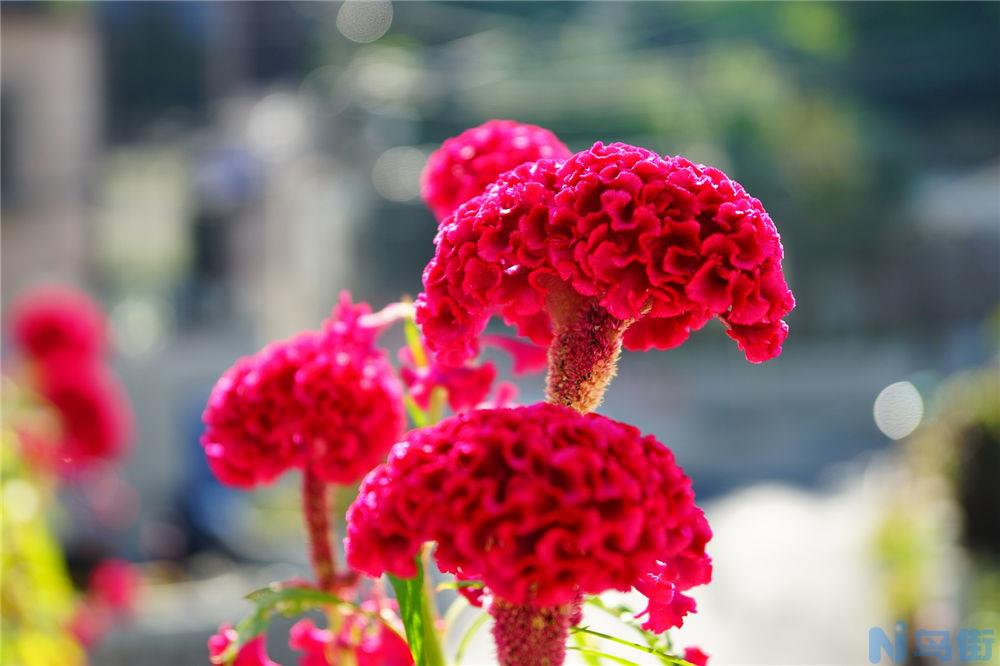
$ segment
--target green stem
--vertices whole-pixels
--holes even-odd
[[[427,666],[447,666],[437,630],[437,610],[432,601],[432,596],[428,594],[425,586],[421,593],[424,612],[424,617],[428,620],[423,624],[424,634],[424,655]]]

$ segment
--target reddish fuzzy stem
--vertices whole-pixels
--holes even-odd
[[[493,633],[497,651],[498,662],[502,666],[562,666],[566,655],[566,644],[572,619],[575,613],[575,603],[556,607],[540,607],[512,604],[500,599],[493,599],[489,611],[494,620]]]
[[[333,591],[337,583],[335,564],[331,547],[329,513],[329,505],[327,484],[306,467],[303,472],[303,508],[311,558],[318,585],[322,590]]]
[[[554,337],[549,347],[546,398],[548,402],[568,406],[582,413],[592,412],[602,401],[605,390],[616,372],[618,358],[620,354],[623,334],[632,321],[616,319],[594,300],[584,300],[561,294],[549,300],[554,329]]]

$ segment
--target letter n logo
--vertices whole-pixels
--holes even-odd
[[[894,635],[892,639],[879,627],[870,627],[869,632],[869,663],[878,665],[882,660],[883,652],[889,657],[892,663],[897,664],[902,663],[907,657],[907,625],[902,621],[896,623]]]

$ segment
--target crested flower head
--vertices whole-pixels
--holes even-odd
[[[44,361],[55,355],[70,355],[90,358],[98,356],[104,347],[105,323],[100,309],[89,296],[81,291],[65,287],[42,287],[30,291],[21,296],[12,308],[12,334],[18,345],[31,360]]]
[[[253,356],[241,359],[220,378],[213,390],[203,415],[206,428],[201,441],[212,470],[223,483],[244,487],[270,482],[291,467],[306,467],[323,480],[334,483],[352,483],[378,463],[402,432],[404,421],[400,388],[383,353],[374,346],[375,331],[360,325],[359,318],[370,312],[368,305],[353,305],[345,298],[319,331],[304,332],[289,340],[271,344]]]
[[[38,368],[37,385],[39,393],[53,408],[58,417],[59,433],[54,453],[57,464],[67,470],[97,461],[117,458],[126,450],[132,430],[132,416],[126,393],[116,377],[96,360],[68,353],[50,355]]]
[[[422,176],[422,197],[440,221],[463,203],[480,194],[501,174],[524,163],[541,159],[565,159],[571,154],[567,147],[550,131],[540,127],[508,120],[491,120],[445,141],[441,147],[430,156]]]
[[[462,579],[481,579],[494,597],[510,604],[550,607],[573,603],[582,594],[597,594],[609,589],[628,590],[652,577],[682,598],[681,590],[709,581],[711,566],[704,549],[711,533],[701,511],[695,504],[690,482],[665,446],[634,428],[595,414],[582,415],[563,406],[540,404],[512,409],[483,409],[462,414],[430,427],[411,431],[390,453],[389,460],[368,474],[348,512],[347,560],[352,567],[376,577],[387,571],[400,576],[414,576],[418,551],[425,541],[436,541],[438,566]],[[650,604],[650,619],[660,631],[676,617],[662,617],[660,606]]]
[[[677,157],[663,158],[647,150],[625,144],[598,144],[561,162],[543,160],[525,164],[503,175],[481,195],[460,206],[441,226],[436,241],[436,254],[423,273],[425,290],[417,302],[416,313],[431,350],[453,365],[477,354],[479,335],[494,312],[538,344],[549,345],[555,329],[589,305],[622,325],[624,347],[635,350],[674,348],[713,317],[719,318],[751,362],[760,362],[778,355],[788,330],[782,318],[795,304],[781,271],[782,248],[776,228],[760,202],[720,171]]]

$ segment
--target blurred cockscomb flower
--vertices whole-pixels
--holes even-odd
[[[682,591],[710,580],[711,564],[704,547],[712,534],[701,511],[695,504],[690,482],[665,446],[634,428],[595,414],[583,415],[562,406],[539,404],[527,407],[471,411],[410,433],[390,453],[389,460],[368,474],[348,512],[347,558],[352,567],[375,577],[386,572],[405,577],[415,575],[417,554],[423,542],[436,541],[438,566],[462,579],[481,579],[492,597],[491,611],[497,623],[496,640],[502,664],[561,663],[567,629],[578,612],[580,595],[635,588],[650,597],[646,627],[658,632],[681,623],[683,615],[695,605]],[[514,633],[537,625],[540,633],[529,640]]]
[[[127,395],[116,376],[96,360],[71,353],[49,355],[44,362],[36,367],[36,387],[39,393],[54,409],[58,417],[59,431],[54,450],[50,454],[57,469],[66,474],[99,460],[112,460],[125,453],[132,431],[132,414]]]
[[[445,141],[430,157],[422,175],[422,197],[439,220],[443,219],[468,200],[481,194],[499,175],[524,163],[541,159],[567,159],[571,154],[567,147],[550,131],[540,127],[509,120],[491,120]]]
[[[265,636],[261,635],[243,645],[232,663],[232,666],[282,666],[268,657],[266,650],[266,643]],[[238,638],[237,634],[231,625],[224,623],[219,628],[218,632],[210,637],[208,641],[208,647],[211,663],[220,664],[222,656]]]
[[[717,169],[692,163],[681,157],[661,157],[645,149],[623,144],[598,144],[561,162],[545,160],[524,164],[498,178],[486,191],[458,208],[439,228],[435,256],[424,271],[424,289],[415,306],[429,348],[448,364],[458,364],[478,353],[478,336],[494,311],[539,345],[549,345],[549,399],[587,412],[595,407],[612,375],[620,346],[635,350],[675,348],[713,317],[719,317],[751,362],[761,362],[778,355],[788,330],[782,318],[795,304],[781,271],[782,248],[777,230],[759,201]]]
[[[83,292],[69,287],[38,287],[22,295],[14,304],[11,314],[13,338],[31,361],[42,362],[55,355],[64,356],[69,355],[94,359],[101,354],[105,345],[105,323],[103,314],[95,302]]]

